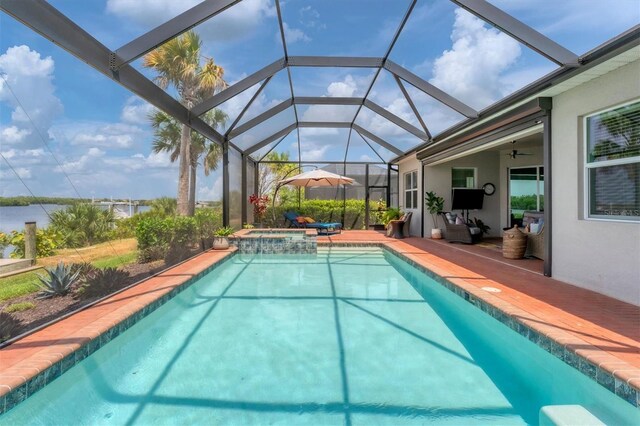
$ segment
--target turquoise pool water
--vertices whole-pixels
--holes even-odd
[[[236,255],[1,418],[1,425],[102,424],[217,424],[408,425],[413,424],[488,425],[537,424],[539,407],[554,404],[581,404],[612,424],[631,424],[638,420],[636,409],[389,253],[378,251],[320,251],[318,256]]]

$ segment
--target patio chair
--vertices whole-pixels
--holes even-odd
[[[444,238],[450,242],[458,242],[466,244],[473,244],[479,242],[482,238],[482,233],[480,229],[474,226],[471,226],[464,223],[455,223],[457,215],[452,216],[449,212],[441,212],[445,226]],[[451,222],[453,216],[454,223]]]
[[[412,212],[406,212],[400,219],[396,220],[391,220],[387,225],[387,230],[386,234],[388,237],[399,238],[405,238],[410,236],[410,225],[412,214]]]
[[[341,233],[343,227],[341,223],[335,222],[319,222],[315,221],[311,218],[302,216],[294,212],[284,212],[285,223],[289,222],[289,227],[302,228],[307,228],[316,229],[319,234],[327,235],[332,234]]]
[[[544,212],[524,211],[523,218],[524,231],[527,236],[527,245],[525,257],[533,257],[544,260]]]

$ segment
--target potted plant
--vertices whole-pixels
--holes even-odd
[[[434,226],[431,231],[431,239],[442,239],[442,230],[439,228],[437,223],[438,215],[444,208],[444,198],[438,196],[434,191],[429,191],[425,193],[425,203],[428,210],[432,217]]]
[[[252,194],[249,198],[249,202],[253,205],[254,223],[254,228],[262,228],[263,224],[262,222],[266,213],[267,208],[270,201],[269,197],[266,195],[260,196],[256,194]]]
[[[236,231],[230,227],[222,227],[217,229],[214,233],[213,245],[213,249],[217,250],[221,250],[229,248],[229,241],[228,237]]]

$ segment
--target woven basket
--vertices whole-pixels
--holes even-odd
[[[513,228],[505,231],[503,237],[503,257],[510,259],[523,259],[526,250],[527,240],[527,236],[519,230],[517,224]]]

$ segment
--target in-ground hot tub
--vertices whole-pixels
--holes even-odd
[[[317,254],[317,231],[314,229],[246,229],[236,232],[230,239],[230,243],[238,247],[239,252],[245,254]]]

